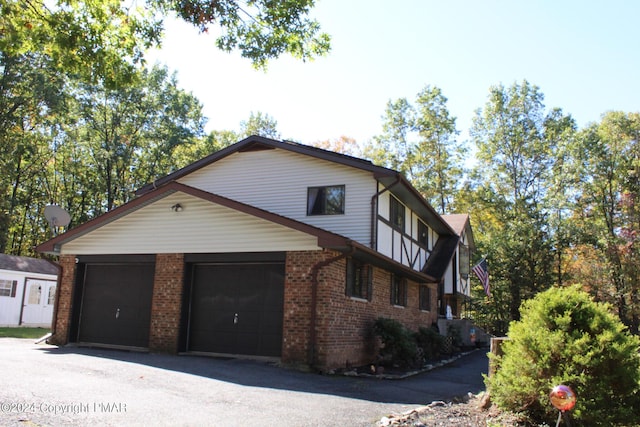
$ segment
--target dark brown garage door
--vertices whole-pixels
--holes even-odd
[[[284,288],[284,263],[200,264],[193,265],[190,307],[188,349],[195,352],[200,352],[277,357],[281,356]]]
[[[148,348],[149,337],[151,302],[152,298],[154,274],[154,264],[86,264],[84,272],[84,277],[78,333],[78,342],[96,344],[131,347]]]

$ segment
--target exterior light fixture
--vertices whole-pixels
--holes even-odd
[[[171,205],[171,210],[173,210],[175,212],[179,212],[183,211],[183,206],[179,203],[177,203],[172,206]]]

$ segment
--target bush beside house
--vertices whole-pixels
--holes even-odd
[[[555,419],[558,412],[550,403],[549,394],[553,387],[560,384],[568,385],[576,392],[577,403],[570,415],[582,425],[606,426],[617,425],[640,425],[640,413],[637,409],[640,403],[640,338],[630,335],[608,305],[595,302],[578,287],[553,288],[524,303],[521,310],[522,320],[511,324],[509,330],[509,339],[503,343],[503,356],[492,356],[492,362],[498,366],[496,373],[485,380],[493,402],[503,409],[527,414],[533,422],[540,423]]]
[[[450,345],[461,341],[460,336],[455,336],[456,332],[452,329],[450,334],[446,336],[441,335],[435,327],[428,328],[420,327],[415,332],[407,328],[401,323],[394,319],[379,317],[373,325],[373,333],[380,341],[378,357],[378,365],[390,367],[411,368],[419,367],[430,361],[435,359],[442,355],[451,353],[460,348]]]

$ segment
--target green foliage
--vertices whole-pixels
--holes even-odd
[[[174,12],[183,20],[194,25],[202,32],[207,32],[211,26],[220,26],[222,33],[216,42],[218,48],[227,51],[239,49],[242,56],[251,60],[255,67],[264,68],[269,60],[279,57],[282,53],[287,53],[298,59],[309,60],[327,53],[330,48],[330,36],[320,32],[320,26],[318,22],[307,17],[315,2],[314,0],[291,0],[285,1],[257,0],[245,3],[234,0],[190,0],[186,1],[166,0],[150,0],[149,3],[167,11]]]
[[[444,338],[436,328],[430,328],[420,327],[418,331],[414,334],[414,338],[419,349],[421,349],[423,356],[426,360],[437,358],[441,354],[444,343]]]
[[[50,144],[58,129],[59,117],[65,106],[64,83],[61,74],[52,69],[50,59],[41,55],[23,55],[18,57],[4,56],[0,53],[0,171],[0,248],[0,252],[18,253],[29,248],[33,238],[37,239],[43,237],[37,233],[25,237],[38,216],[23,216],[25,209],[37,210],[45,203],[47,186],[42,173],[46,168],[51,156]]]
[[[640,339],[629,334],[616,316],[611,313],[608,305],[595,302],[584,292],[576,286],[567,288],[552,288],[524,303],[522,309],[522,320],[510,324],[509,339],[503,345],[504,354],[494,360],[499,366],[497,372],[486,380],[492,401],[507,410],[526,412],[531,418],[540,422],[552,420],[558,413],[550,403],[548,396],[554,385],[564,384],[569,386],[576,392],[577,402],[571,415],[583,425],[638,425],[640,418],[638,410],[640,387]]]
[[[411,332],[404,327],[401,323],[393,319],[379,317],[375,322],[373,326],[373,331],[375,335],[379,337],[382,343],[380,354],[383,363],[387,363],[396,364],[400,366],[412,366],[415,362],[417,348]]]
[[[243,57],[250,59],[256,68],[264,68],[269,60],[286,53],[303,60],[309,60],[327,53],[330,48],[330,36],[321,32],[318,22],[307,17],[314,4],[314,0],[293,0],[282,2],[259,0],[244,5],[234,0],[192,0],[186,1],[164,0],[149,0],[143,4],[118,0],[62,0],[55,2],[39,0],[0,0],[0,28],[2,32],[0,51],[2,55],[17,56],[29,53],[41,53],[51,58],[58,69],[93,83],[100,81],[112,88],[129,82],[138,64],[143,60],[145,50],[151,46],[159,45],[161,40],[163,17],[176,14],[185,21],[195,26],[202,32],[207,32],[212,25],[222,30],[216,47],[228,51],[238,49]]]
[[[601,299],[615,305],[622,320],[637,334],[640,330],[640,276],[637,270],[639,264],[640,214],[638,199],[640,192],[640,113],[607,112],[599,123],[594,123],[579,132],[570,153],[575,174],[576,190],[581,196],[572,207],[572,222],[582,225],[573,232],[573,243],[585,253],[592,248],[594,255],[601,262],[593,263],[576,261],[570,263],[572,276],[570,280],[580,281]]]
[[[463,163],[466,148],[456,140],[457,130],[455,124],[455,118],[450,115],[446,105],[447,99],[438,87],[426,86],[416,97],[415,105],[411,104],[405,97],[388,102],[383,120],[383,133],[377,136],[363,149],[364,155],[376,163],[402,172],[431,204],[437,208],[440,213],[452,212],[454,194],[458,184],[462,179],[464,170]]]
[[[75,77],[94,82],[101,81],[112,87],[116,84],[126,82],[131,77],[135,64],[140,61],[146,48],[159,42],[161,30],[160,22],[154,17],[153,10],[132,6],[130,2],[123,2],[119,0],[102,0],[88,1],[66,0],[51,2],[40,0],[0,0],[0,26],[2,33],[0,40],[0,54],[10,56],[18,56],[28,54],[43,54],[50,58],[54,67]]]
[[[85,168],[89,167],[92,176],[83,183],[100,195],[93,205],[92,210],[96,214],[108,211],[132,198],[135,189],[176,168],[171,155],[176,146],[189,143],[202,134],[204,123],[201,104],[194,96],[178,88],[175,75],[170,75],[165,67],[156,67],[136,74],[136,78],[131,85],[115,89],[108,89],[101,85],[79,85],[75,90],[75,112],[77,120],[66,126],[62,142],[66,150],[72,149],[69,145],[82,148],[72,159],[82,158]]]
[[[487,304],[478,308],[484,311],[480,317],[490,318],[494,325],[483,325],[490,331],[500,330],[508,321],[519,319],[521,302],[548,288],[557,281],[556,254],[568,243],[555,238],[559,233],[551,227],[551,219],[563,215],[552,196],[556,190],[566,199],[563,187],[557,187],[552,172],[563,170],[557,166],[563,162],[561,147],[569,142],[575,126],[573,119],[557,109],[545,112],[544,97],[539,88],[526,81],[506,87],[499,85],[491,88],[488,100],[484,107],[476,113],[470,135],[477,148],[477,165],[472,172],[469,187],[465,192],[469,197],[467,201],[475,225],[479,222],[481,226],[477,233],[479,253],[487,253],[491,271],[492,298]]]
[[[415,367],[440,356],[445,350],[445,337],[441,335],[436,327],[420,327],[417,332],[413,332],[394,319],[379,317],[375,322],[373,326],[374,335],[378,336],[382,343],[379,353],[380,363],[394,366],[409,367]],[[459,329],[450,331],[453,340],[460,345],[462,341]]]
[[[102,85],[65,81],[61,74],[48,67],[48,58],[36,55],[25,55],[18,57],[0,56],[0,139],[0,166],[4,172],[0,178],[0,252],[25,255],[33,254],[33,247],[51,236],[51,231],[42,214],[45,205],[56,202],[71,213],[73,227],[131,199],[136,188],[179,167],[172,154],[178,146],[188,145],[201,136],[204,123],[200,103],[194,96],[179,89],[175,78],[162,66],[136,73],[130,85],[111,90]]]
[[[258,111],[257,113],[251,112],[248,120],[241,122],[241,130],[239,136],[243,138],[255,135],[261,136],[274,139],[280,139],[280,134],[277,128],[277,121],[269,115]]]

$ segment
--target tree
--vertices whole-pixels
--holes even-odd
[[[364,148],[364,155],[369,158],[375,163],[401,172],[411,179],[412,175],[412,147],[408,137],[412,129],[415,112],[413,108],[406,98],[402,98],[395,101],[388,100],[383,120],[383,133],[374,137],[372,143],[367,144]]]
[[[178,89],[175,75],[170,77],[166,68],[156,67],[150,70],[144,70],[137,77],[136,84],[115,90],[96,85],[82,84],[75,93],[79,118],[76,129],[67,131],[65,143],[84,146],[89,157],[88,162],[98,175],[97,192],[105,197],[100,204],[92,207],[93,214],[100,214],[128,201],[137,187],[175,169],[171,154],[176,146],[189,143],[196,137],[201,135],[204,122],[200,104],[194,96]]]
[[[280,139],[280,134],[277,128],[277,122],[274,118],[267,114],[260,112],[255,113],[251,112],[248,120],[241,122],[240,126],[241,128],[240,133],[240,137],[247,137],[254,135],[275,139]]]
[[[640,113],[609,112],[603,116],[600,123],[593,123],[579,133],[573,151],[573,166],[577,172],[577,183],[580,197],[576,199],[573,212],[573,222],[582,225],[575,234],[575,247],[596,252],[593,256],[602,261],[599,276],[590,278],[585,277],[588,266],[573,261],[573,268],[584,282],[595,296],[616,306],[620,318],[637,334],[640,321],[640,305],[638,301],[640,282],[637,269],[638,261],[638,234],[640,230],[637,196],[640,189],[638,174],[640,163]]]
[[[0,51],[3,55],[16,56],[28,53],[39,53],[49,56],[59,69],[92,82],[100,80],[110,88],[128,81],[135,73],[135,66],[143,59],[145,50],[161,42],[162,17],[176,15],[205,33],[214,26],[222,30],[217,42],[218,48],[228,51],[237,49],[257,67],[264,68],[269,60],[286,53],[305,60],[327,53],[330,47],[330,36],[320,32],[319,23],[306,17],[314,4],[314,0],[293,0],[285,2],[258,0],[243,4],[234,0],[190,0],[186,1],[166,0],[148,0],[143,7],[134,2],[118,0],[96,0],[92,1],[64,0],[49,2],[42,0],[0,0],[0,26],[3,35],[0,39]]]
[[[65,97],[63,90],[64,80],[61,75],[49,67],[50,59],[41,55],[29,54],[16,57],[0,55],[0,168],[3,172],[0,176],[0,252],[21,253],[24,249],[21,232],[25,230],[27,217],[35,217],[39,213],[33,211],[37,206],[33,201],[35,194],[41,187],[33,182],[46,168],[50,156],[49,143],[52,131],[56,126],[58,112],[64,109]]]
[[[327,53],[330,48],[330,37],[324,33],[320,33],[319,23],[306,17],[316,0],[291,0],[284,2],[260,0],[243,3],[236,0],[220,0],[213,2],[209,0],[190,0],[186,1],[164,0],[150,0],[151,5],[157,5],[160,10],[176,13],[180,18],[198,27],[200,31],[207,32],[211,26],[218,25],[222,32],[216,43],[219,48],[226,51],[240,49],[241,55],[251,60],[254,65],[259,68],[265,67],[268,61],[286,53],[303,60],[309,60]]]
[[[181,144],[175,147],[172,157],[177,168],[186,166],[213,153],[237,142],[240,138],[236,132],[228,130],[218,131],[214,130],[204,137],[195,139],[194,141],[187,144]]]
[[[465,148],[454,139],[458,133],[455,122],[456,118],[451,116],[446,106],[447,99],[437,87],[426,86],[418,95],[416,100],[417,112],[414,124],[414,129],[419,139],[415,156],[415,162],[420,165],[416,185],[442,214],[452,211],[453,197],[464,173],[463,163],[466,152]]]
[[[155,10],[135,7],[131,3],[118,0],[107,0],[87,1],[65,0],[57,2],[48,2],[44,0],[0,0],[0,26],[3,30],[3,36],[0,40],[0,51],[2,55],[13,56],[28,54],[40,54],[51,58],[51,66],[70,75],[94,82],[101,80],[110,86],[127,81],[131,77],[137,63],[142,59],[145,49],[160,42],[161,22],[154,17]]]
[[[345,136],[341,136],[341,137],[334,139],[322,141],[317,141],[311,144],[316,147],[331,151],[338,153],[354,156],[360,156],[361,150],[356,140],[352,138]]]
[[[447,99],[437,87],[427,86],[416,96],[416,105],[411,105],[406,98],[388,102],[383,121],[383,133],[373,138],[373,142],[364,147],[364,155],[376,163],[402,172],[423,195],[426,199],[442,213],[453,212],[453,197],[462,179],[464,171],[462,166],[466,152],[464,148],[455,138],[458,133],[455,126],[455,118],[450,115],[446,107]]]
[[[545,115],[542,94],[538,87],[525,81],[506,88],[502,85],[491,87],[489,98],[484,108],[477,111],[470,133],[477,148],[478,163],[473,172],[473,188],[487,204],[475,205],[472,215],[480,209],[492,209],[494,221],[487,228],[479,247],[487,254],[492,265],[492,286],[494,290],[504,287],[505,292],[498,291],[508,300],[508,317],[504,313],[496,317],[519,320],[519,308],[522,301],[551,286],[555,280],[553,236],[555,231],[549,227],[550,207],[545,203],[549,198],[554,168],[558,150],[574,127],[573,120],[556,109]]]

